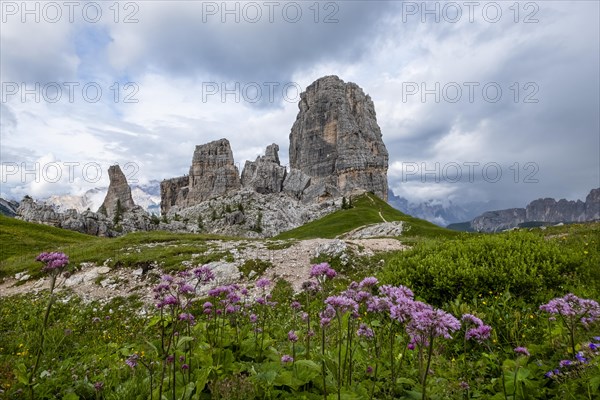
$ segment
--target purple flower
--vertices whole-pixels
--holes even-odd
[[[295,310],[299,310],[303,307],[302,306],[299,302],[295,301],[293,301],[290,305],[291,308]]]
[[[178,289],[179,293],[186,294],[191,294],[195,293],[195,288],[191,285],[183,282],[179,284],[179,288]]]
[[[366,370],[366,374],[372,374],[373,372],[373,368],[371,366],[367,366]]]
[[[325,262],[320,264],[314,265],[311,269],[310,277],[321,278],[327,278],[331,279],[335,277],[338,273],[333,269],[332,269],[328,263]]]
[[[271,285],[271,281],[269,279],[265,278],[260,278],[256,283],[256,287],[263,289],[265,289]]]
[[[157,304],[157,308],[162,308],[165,306],[175,305],[179,304],[179,302],[177,298],[175,296],[171,295],[166,295],[162,301]]]
[[[599,345],[595,343],[589,343],[589,345],[588,345],[590,349],[590,350],[595,351],[597,351],[599,347]]]
[[[570,360],[561,360],[559,364],[560,369],[561,368],[568,367],[572,365],[572,361]]]
[[[302,283],[302,288],[305,292],[312,293],[317,293],[320,289],[319,285],[315,282],[311,281],[306,281]]]
[[[491,333],[492,328],[490,326],[482,324],[476,328],[472,328],[467,331],[465,335],[466,340],[473,339],[480,343],[481,343],[489,338]]]
[[[125,363],[130,367],[133,369],[133,368],[137,367],[138,363],[139,356],[136,354],[132,354],[131,356],[126,359]]]
[[[43,252],[36,257],[36,261],[40,261],[46,265],[41,270],[45,272],[49,272],[63,269],[69,262],[69,257],[65,254],[61,252],[50,252],[52,253]]]
[[[371,313],[376,312],[385,312],[390,310],[390,307],[391,303],[387,298],[383,298],[375,296],[371,296],[367,301],[367,311]]]
[[[579,318],[581,323],[586,326],[600,318],[600,305],[596,301],[589,299],[582,299],[570,293],[561,298],[556,298],[547,303],[538,307],[542,310],[551,314],[556,314],[568,317],[572,317]]]
[[[461,319],[464,323],[469,322],[477,326],[479,326],[483,325],[483,324],[482,320],[471,314],[464,314]]]
[[[378,283],[378,279],[374,277],[366,277],[359,283],[358,288],[361,289],[367,288],[371,288],[377,285]]]
[[[288,355],[283,355],[281,358],[281,362],[285,364],[288,363],[292,363],[294,360],[292,356]]]
[[[192,272],[197,279],[202,283],[207,283],[213,280],[214,278],[214,274],[211,269],[207,266],[202,266],[196,268],[192,270]]]
[[[514,352],[518,354],[520,354],[528,357],[531,355],[526,347],[516,347],[515,349],[514,347]]]
[[[578,352],[575,356],[577,360],[581,363],[586,363],[589,361],[584,357],[583,352]]]
[[[469,384],[467,382],[463,381],[462,380],[459,384],[460,388],[463,390],[469,390],[470,388]]]
[[[203,306],[204,309],[212,308],[213,306],[213,304],[212,303],[207,301],[207,302],[204,303]]]
[[[331,320],[335,317],[336,313],[335,309],[330,305],[326,305],[328,306],[323,311],[319,313],[320,321],[320,326],[322,327],[326,327],[330,324]]]
[[[362,336],[368,338],[373,338],[374,336],[374,331],[365,324],[363,323],[361,323],[357,331],[357,335],[360,336]]]
[[[389,307],[390,313],[390,317],[396,320],[401,323],[404,323],[412,318],[412,314],[419,308],[419,309],[423,308],[424,304],[420,302],[416,302],[410,298],[406,297],[401,297],[396,300],[396,304],[392,305],[391,301],[387,300]]]
[[[384,285],[379,288],[379,293],[387,297],[392,301],[395,302],[399,299],[404,298],[413,299],[414,295],[412,291],[408,288],[402,285],[396,287],[389,285]]]
[[[102,391],[103,387],[104,387],[104,383],[100,381],[96,382],[95,382],[93,386],[94,386],[95,391],[99,392]]]
[[[326,304],[332,307],[336,310],[341,314],[348,312],[358,312],[358,303],[352,299],[344,296],[330,296],[325,300],[325,304]]]
[[[166,362],[169,363],[173,363],[175,359],[174,355],[168,355],[166,359]]]
[[[182,364],[181,368],[184,370],[188,370],[189,369],[189,365],[187,364]]]
[[[292,330],[290,331],[289,331],[287,336],[289,341],[293,343],[297,342],[298,341],[298,337],[296,333]]]
[[[406,328],[407,333],[424,345],[426,339],[431,336],[434,337],[443,337],[448,339],[452,338],[450,333],[460,329],[460,321],[450,314],[442,310],[434,308],[419,302],[413,302],[417,307],[412,314],[412,318]]]
[[[195,321],[195,317],[192,314],[188,313],[181,313],[178,317],[179,320],[183,321],[187,321],[190,325],[194,325]]]
[[[258,319],[257,315],[255,314],[251,314],[249,318],[251,323],[256,323]]]
[[[174,278],[173,276],[169,275],[164,275],[161,277],[162,281],[168,282],[170,282],[168,283],[173,282]]]

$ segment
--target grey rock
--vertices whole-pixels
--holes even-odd
[[[338,239],[328,242],[320,243],[315,250],[315,257],[318,257],[322,255],[325,255],[329,257],[337,257],[343,254],[347,249],[347,245],[344,241]]]
[[[0,214],[10,217],[15,217],[17,214],[17,210],[19,206],[19,203],[13,200],[6,200],[2,198],[0,198]]]
[[[233,193],[241,188],[241,184],[238,170],[234,163],[233,154],[228,139],[222,139],[202,145],[196,146],[193,157],[188,179],[187,186],[182,186],[184,182],[184,176],[161,182],[161,204],[162,213],[167,213],[174,205],[182,208],[194,205],[209,199]]]
[[[101,206],[98,211],[105,210],[106,214],[109,218],[113,218],[116,212],[118,203],[120,204],[121,212],[130,211],[135,205],[132,197],[131,190],[125,176],[118,165],[109,166],[108,173],[110,182],[106,196]]]
[[[234,211],[236,212],[228,213],[225,217],[226,223],[229,225],[239,225],[245,222],[245,214],[240,211]]]
[[[160,185],[161,205],[161,214],[165,215],[175,205],[184,203],[187,196],[188,191],[187,187],[189,183],[189,178],[187,175],[178,177],[162,181]]]
[[[586,220],[591,221],[596,220],[600,220],[600,188],[597,188],[590,191],[586,198],[585,204],[586,216]]]
[[[301,199],[303,193],[311,183],[311,177],[301,171],[297,169],[291,169],[289,173],[287,174],[283,184],[283,190],[285,193],[298,199]]]
[[[372,192],[382,199],[387,200],[388,190],[387,184],[388,152],[383,142],[381,132],[376,120],[374,105],[370,97],[364,94],[363,90],[354,83],[346,83],[336,76],[326,76],[315,81],[301,95],[298,114],[290,134],[289,156],[291,169],[298,169],[312,178],[305,201],[323,200],[340,195],[349,195],[357,190]]]
[[[526,218],[526,211],[522,208],[513,208],[504,210],[492,211],[486,212],[480,216],[472,220],[471,223],[472,228],[476,231],[483,232],[496,232],[516,227],[521,223],[525,222]]]
[[[250,161],[246,161],[241,177],[241,185],[245,188],[250,188],[259,193],[277,193],[281,192],[286,173],[286,167],[280,166],[278,154],[279,147],[276,143],[268,146],[264,156],[259,156],[254,162]]]
[[[529,203],[526,208],[518,208],[486,212],[472,220],[470,223],[472,228],[477,231],[486,232],[492,232],[501,231],[517,227],[522,223],[531,222],[537,222],[553,224],[563,222],[579,222],[592,221],[600,219],[600,187],[590,191],[586,198],[585,203],[580,200],[574,201],[570,201],[563,199],[557,201],[552,198],[537,199]]]
[[[396,237],[401,236],[404,230],[404,225],[402,221],[395,221],[391,222],[387,222],[366,226],[350,233],[345,238],[352,239],[360,239],[380,237]]]

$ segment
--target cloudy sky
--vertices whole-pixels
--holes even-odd
[[[257,157],[269,143],[279,143],[282,163],[287,163],[289,132],[298,111],[299,91],[321,76],[332,75],[357,83],[372,97],[390,158],[389,183],[395,193],[414,201],[432,200],[457,203],[486,202],[498,208],[521,206],[538,197],[584,198],[591,188],[600,186],[599,63],[599,3],[591,1],[482,2],[320,1],[278,2],[125,1],[119,2],[2,2],[1,47],[1,197],[19,199],[26,194],[38,197],[64,193],[80,193],[94,186],[108,185],[107,166],[119,163],[131,181],[140,183],[183,175],[188,171],[195,145],[225,137],[230,140],[237,163]]]

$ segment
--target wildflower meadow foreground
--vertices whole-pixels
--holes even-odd
[[[285,281],[263,277],[241,284],[217,285],[211,267],[202,265],[161,275],[153,286],[153,304],[144,304],[134,296],[101,303],[94,301],[85,303],[65,290],[55,291],[56,279],[70,267],[68,255],[61,253],[42,253],[37,257],[43,272],[51,278],[51,289],[32,296],[16,296],[4,299],[0,308],[2,331],[0,338],[0,399],[410,399],[596,399],[600,394],[600,307],[597,301],[567,292],[549,298],[549,293],[560,293],[563,283],[539,283],[540,291],[518,293],[517,284],[468,296],[473,287],[456,288],[453,293],[423,285],[408,273],[399,273],[400,264],[378,271],[367,267],[373,274],[350,273],[345,266],[321,262],[313,265],[301,292],[295,294]],[[455,246],[425,253],[443,258],[446,251],[458,251]],[[407,266],[423,249],[402,257]],[[469,275],[485,284],[473,269]],[[411,285],[393,283],[394,279],[403,279]]]

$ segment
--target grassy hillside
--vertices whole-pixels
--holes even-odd
[[[322,218],[276,236],[275,239],[292,239],[333,238],[365,225],[380,223],[386,221],[405,221],[410,228],[403,236],[413,239],[422,238],[443,238],[456,237],[458,233],[435,225],[431,223],[405,214],[395,209],[373,194],[365,194],[352,199],[353,208],[345,210],[339,210]]]
[[[201,255],[194,258],[198,262],[212,261],[215,257],[222,258],[225,254],[202,255],[210,245],[209,239],[222,238],[212,235],[182,234],[159,231],[131,233],[117,238],[100,238],[49,226],[25,222],[2,216],[0,216],[0,239],[2,244],[0,252],[0,277],[27,270],[35,277],[39,274],[40,264],[35,262],[35,258],[41,251],[62,251],[68,254],[74,266],[82,262],[93,262],[102,263],[109,258],[112,266],[139,266],[155,261],[162,262],[166,269],[179,267],[182,261],[191,260],[193,255]]]
[[[30,223],[0,215],[0,262],[3,262],[12,257],[38,253],[42,251],[54,250],[66,245],[81,244],[96,240],[98,238],[95,237],[44,225]]]

